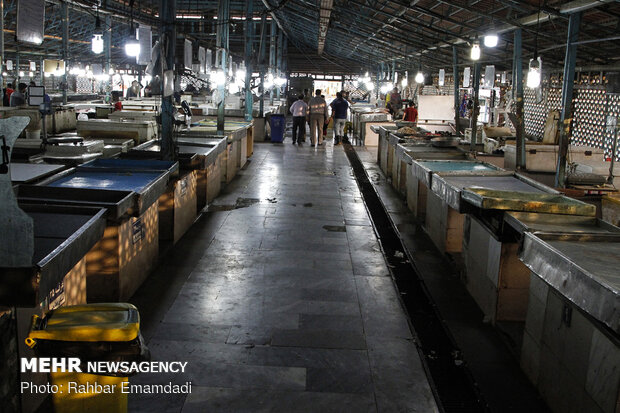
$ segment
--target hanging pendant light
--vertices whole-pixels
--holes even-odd
[[[424,73],[423,75],[422,71],[418,71],[415,77],[415,81],[420,84],[424,82]]]
[[[473,42],[470,55],[471,59],[472,60],[476,61],[480,59],[481,53],[480,45],[477,39]]]
[[[530,59],[528,75],[527,76],[527,88],[536,88],[540,86],[541,80],[541,74],[542,62],[540,57],[534,59]]]
[[[93,36],[91,40],[91,49],[93,53],[98,54],[102,54],[104,47],[104,42],[102,36],[100,19],[98,13],[98,9],[97,11],[96,22],[95,29],[93,33]]]

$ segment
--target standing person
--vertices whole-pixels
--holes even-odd
[[[391,112],[393,116],[397,116],[399,112],[402,107],[402,99],[397,87],[394,87],[392,91],[389,96],[389,101],[391,108]]]
[[[318,139],[318,146],[323,145],[323,126],[328,116],[328,111],[327,104],[324,98],[321,97],[321,90],[317,89],[313,98],[309,102],[309,112],[311,141],[311,145],[316,145]]]
[[[412,103],[409,107],[405,109],[404,114],[402,120],[405,121],[413,122],[417,124],[418,119],[418,115],[417,104]]]
[[[344,135],[344,129],[346,122],[347,116],[347,112],[349,107],[349,103],[343,98],[342,92],[337,92],[336,99],[330,104],[332,111],[332,116],[334,119],[334,145],[339,145]]]
[[[7,86],[4,92],[3,106],[10,106],[10,97],[11,95],[14,91],[12,83],[7,83]]]
[[[11,95],[10,102],[10,106],[13,107],[21,106],[26,104],[26,97],[25,97],[27,86],[25,83],[19,83],[18,86],[18,90],[13,92]]]
[[[298,145],[302,145],[302,139],[305,132],[305,121],[308,114],[308,105],[304,101],[304,95],[299,95],[298,100],[293,103],[290,108],[290,112],[293,116],[293,120],[292,143],[295,144],[297,140]]]

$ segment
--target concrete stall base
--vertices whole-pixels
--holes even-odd
[[[431,239],[440,252],[450,254],[462,252],[464,215],[452,208],[435,193],[428,191],[426,205],[425,229]]]
[[[521,366],[530,380],[537,388],[553,412],[567,412],[610,413],[617,412],[620,407],[619,397],[620,381],[620,343],[617,335],[612,334],[604,325],[583,312],[570,301],[535,274],[531,272],[528,307],[521,357]]]
[[[518,251],[519,245],[516,239],[512,242],[501,242],[491,230],[474,217],[467,215],[465,219],[463,241],[463,257],[465,265],[466,275],[465,282],[467,289],[487,318],[493,323],[497,321],[525,321],[526,316],[530,278],[530,270],[518,259]]]
[[[102,240],[97,243],[86,256],[87,284],[87,299],[89,303],[96,302],[108,302],[125,301],[129,299],[146,278],[157,262],[159,250],[159,225],[158,202],[154,202],[140,217],[132,217],[106,227]]]
[[[191,226],[195,220],[197,215],[197,171],[191,171],[179,177],[179,179],[169,182],[168,187],[168,191],[161,195],[159,199],[159,235],[160,239],[170,241],[176,243]]]

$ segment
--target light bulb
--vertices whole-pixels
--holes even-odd
[[[540,56],[536,60],[532,59],[530,60],[529,69],[527,77],[527,88],[536,88],[540,86],[541,78],[541,68],[542,64]]]
[[[5,77],[9,75],[8,74],[7,72],[3,72],[2,75],[3,76]]]
[[[424,74],[420,71],[416,73],[415,79],[416,83],[423,83],[424,81]]]
[[[135,39],[131,39],[126,42],[125,47],[125,52],[127,56],[132,57],[137,57],[140,53],[140,45]]]
[[[31,70],[29,73],[29,77],[31,78],[34,77],[34,74]]]
[[[494,34],[487,34],[484,38],[484,45],[487,47],[492,48],[497,46],[498,42],[498,37],[497,35],[493,33]]]
[[[470,56],[472,60],[479,60],[481,55],[481,51],[480,46],[478,42],[474,42],[471,49],[471,54]]]
[[[19,77],[24,77],[24,75],[25,75],[23,71],[20,71],[19,73]]]
[[[91,49],[93,53],[98,54],[102,53],[104,48],[104,42],[101,34],[93,34],[93,37],[91,41]]]

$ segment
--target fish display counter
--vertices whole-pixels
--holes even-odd
[[[136,144],[157,138],[158,134],[158,129],[155,121],[149,121],[145,120],[141,121],[128,119],[90,119],[86,120],[81,120],[77,121],[77,134],[85,138],[106,139],[106,138],[125,139],[133,139]]]
[[[253,152],[253,122],[237,120],[226,120],[224,126],[224,135],[227,139],[227,147],[224,156],[224,163],[222,164],[223,182],[230,183],[237,173],[247,162],[248,154]],[[179,137],[204,138],[208,136],[215,136],[217,132],[217,119],[205,119],[193,124],[189,130],[184,130]]]
[[[529,194],[551,194],[558,195],[559,193],[555,190],[514,172],[500,170],[484,172],[478,174],[459,172],[447,172],[433,173],[430,190],[427,195],[425,223],[425,229],[440,251],[450,253],[460,253],[462,249],[464,213],[471,212],[473,207],[461,198],[464,190],[475,187],[490,190],[506,191],[506,197],[516,193],[519,197]]]
[[[495,166],[480,161],[461,159],[447,159],[443,160],[431,159],[411,159],[411,162],[406,164],[406,171],[405,190],[408,207],[421,222],[423,222],[426,214],[426,202],[429,188],[431,188],[432,179],[434,172],[463,172],[475,174],[501,170]],[[406,148],[401,145],[399,147]]]
[[[174,242],[176,242],[194,220],[189,221],[189,216],[194,216],[216,197],[220,190],[221,180],[219,169],[220,158],[226,148],[226,138],[212,139],[207,138],[201,139],[179,138],[176,142],[178,152],[177,157],[181,171],[181,178],[174,184],[181,187],[171,192],[174,196]],[[150,141],[129,151],[124,157],[140,159],[156,159],[161,158],[161,141]],[[186,197],[191,194],[182,187],[184,181],[190,173],[194,176],[190,179],[195,182],[195,195],[196,211],[185,211],[181,206],[187,204]],[[177,221],[186,220],[185,224]]]

